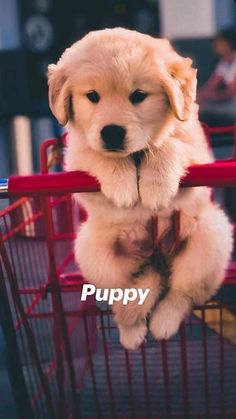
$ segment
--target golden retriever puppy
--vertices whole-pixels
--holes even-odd
[[[147,332],[147,318],[151,333],[157,339],[166,339],[176,333],[181,322],[190,311],[193,304],[203,303],[214,294],[222,282],[232,248],[232,234],[231,227],[223,211],[212,202],[210,189],[204,187],[183,189],[179,188],[180,180],[190,165],[211,162],[212,156],[207,146],[198,118],[198,107],[195,102],[196,88],[196,70],[191,67],[191,60],[178,55],[167,40],[154,38],[137,32],[119,28],[92,32],[66,50],[57,64],[49,66],[49,97],[51,109],[61,125],[66,125],[68,136],[66,159],[66,170],[83,170],[98,178],[101,185],[101,193],[91,193],[77,194],[76,198],[88,211],[88,219],[79,230],[75,246],[75,256],[86,279],[99,288],[125,288],[150,289],[149,293],[142,306],[135,300],[124,305],[119,300],[112,306],[120,333],[120,342],[128,349],[135,349],[142,343]],[[180,248],[176,251],[170,222],[174,211],[180,211]],[[151,218],[158,215],[158,232],[154,238],[159,244],[153,256]]]

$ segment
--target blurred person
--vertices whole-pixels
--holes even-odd
[[[198,101],[200,105],[200,119],[210,124],[230,124],[236,122],[236,30],[232,28],[224,30],[218,34],[216,36],[213,42],[213,50],[219,61],[212,75],[202,88],[198,91]]]

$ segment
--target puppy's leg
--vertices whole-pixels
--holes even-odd
[[[168,293],[153,312],[150,323],[150,330],[154,337],[158,339],[167,339],[176,333],[181,323],[189,312],[193,304],[200,304],[204,303],[217,291],[223,280],[224,276],[224,272],[228,264],[232,247],[232,229],[223,211],[210,205],[199,218],[194,230],[189,237],[186,248],[173,260],[172,273],[170,280],[170,289]]]
[[[188,146],[177,139],[171,138],[154,151],[152,156],[151,152],[143,162],[140,169],[140,175],[139,188],[142,204],[146,207],[152,210],[160,210],[169,208],[171,202],[178,192],[180,180],[185,173],[185,169],[189,163],[187,157],[189,150]]]
[[[66,164],[67,170],[84,170],[97,178],[100,184],[102,193],[118,207],[132,207],[137,203],[139,199],[137,183],[137,171],[133,161],[130,157],[118,158],[102,155],[92,150],[87,150],[82,153],[74,153],[74,148],[69,146],[67,149],[66,160]],[[77,142],[78,140],[77,135],[75,141]],[[73,137],[70,141],[74,141]]]
[[[127,305],[123,305],[121,301],[114,303],[112,308],[115,315],[115,319],[120,333],[120,342],[126,349],[133,350],[137,349],[145,339],[147,328],[146,322],[148,314],[150,313],[158,298],[162,290],[161,281],[159,274],[155,272],[152,268],[148,267],[144,272],[136,273],[134,279],[127,284],[127,287],[145,290],[149,289],[150,290],[145,300],[142,305],[138,305],[138,298],[133,301],[129,301]]]
[[[86,222],[81,227],[75,242],[75,258],[77,263],[78,263],[82,273],[87,280],[99,288],[109,288],[124,287],[125,281],[130,278],[130,274],[136,270],[140,264],[140,260],[135,259],[122,254],[118,255],[115,246],[116,238],[118,237],[120,228],[109,224],[107,225],[99,225],[98,223]]]
[[[134,350],[138,349],[145,340],[145,337],[147,333],[147,327],[146,320],[141,320],[140,322],[134,325],[130,326],[126,326],[122,324],[117,325],[119,330],[120,336],[120,342],[125,349],[130,350]]]
[[[99,181],[101,186],[101,190],[107,198],[111,200],[117,207],[133,207],[137,203],[139,199],[137,183],[137,174],[135,166],[133,162],[130,158],[122,159],[111,159],[107,158],[107,161],[102,161],[100,165],[100,169],[96,168],[96,175]]]

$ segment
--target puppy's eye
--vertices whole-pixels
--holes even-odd
[[[139,90],[135,90],[131,95],[130,93],[129,99],[130,101],[133,105],[138,104],[145,100],[146,96],[147,98],[147,93],[146,93],[143,91]]]
[[[91,91],[86,94],[87,98],[91,101],[90,102],[94,103],[98,103],[100,99],[100,97],[98,93],[94,90]]]

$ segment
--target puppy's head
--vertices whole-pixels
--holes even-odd
[[[195,99],[196,83],[196,72],[191,66],[191,60],[180,57],[172,48],[167,40],[161,39],[155,39],[149,36],[120,28],[92,32],[66,50],[57,64],[49,66],[49,100],[51,109],[61,125],[71,124],[80,133],[78,141],[82,141],[84,146],[108,155],[125,156],[137,151],[148,148],[151,143],[157,145],[164,127],[171,118],[183,121],[188,119]]]

